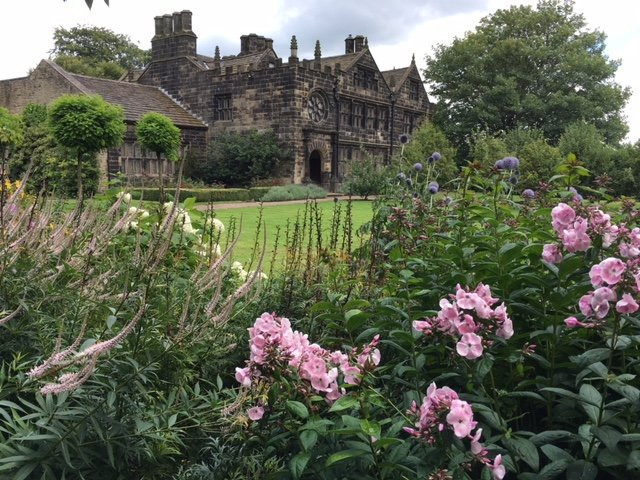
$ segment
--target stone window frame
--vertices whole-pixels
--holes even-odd
[[[365,117],[366,113],[365,108],[365,104],[361,102],[352,102],[353,107],[352,110],[352,126],[356,128],[364,128],[365,124]]]
[[[366,67],[358,66],[355,71],[353,77],[354,86],[359,88],[363,88],[369,90],[378,91],[378,82],[375,70]]]
[[[402,123],[403,129],[403,133],[407,134],[411,134],[413,132],[414,124],[414,116],[409,112],[404,110],[403,115],[403,119]]]
[[[378,130],[389,131],[389,107],[379,107],[377,116],[378,120],[378,124],[376,129]]]
[[[343,100],[341,106],[341,117],[340,122],[341,120],[341,125],[346,126],[353,126],[353,113],[352,108],[353,102],[350,100]]]
[[[375,106],[370,104],[365,104],[365,121],[364,121],[367,130],[373,130],[377,128],[377,119],[376,112],[377,110]]]
[[[218,94],[214,96],[214,119],[217,121],[233,121],[233,105],[232,94],[228,93],[223,94]]]
[[[409,94],[410,100],[414,101],[418,101],[420,97],[419,94],[419,85],[418,81],[410,80],[409,85]]]

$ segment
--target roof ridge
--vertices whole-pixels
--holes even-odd
[[[53,61],[46,59],[41,60],[48,65],[61,75],[81,92],[87,94],[93,93],[84,85],[73,77],[73,74],[67,71]]]
[[[172,95],[167,91],[161,87],[150,86],[156,89],[165,95],[178,106],[190,115],[201,122],[206,126],[209,126],[207,122],[203,118],[199,116],[194,113],[188,108],[178,99]]]
[[[87,78],[87,79],[103,81],[111,83],[115,83],[121,85],[135,86],[149,88],[156,88],[153,86],[139,83],[135,82],[130,82],[119,80],[105,78],[87,75],[73,73],[64,71],[70,75],[76,77]]]

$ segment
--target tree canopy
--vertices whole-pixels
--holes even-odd
[[[150,53],[140,48],[126,35],[115,33],[107,28],[81,25],[67,29],[59,27],[54,30],[54,46],[51,52],[55,62],[65,69],[74,73],[117,79],[129,69],[142,67],[150,60]]]
[[[150,112],[142,116],[137,125],[136,135],[143,149],[156,153],[158,157],[165,155],[169,160],[174,161],[177,159],[179,150],[181,143],[181,132],[167,116],[154,112]]]
[[[474,31],[454,40],[450,45],[438,45],[433,55],[427,57],[427,67],[424,74],[439,102],[434,119],[458,146],[464,146],[473,131],[485,130],[492,134],[520,127],[541,129],[551,142],[556,142],[568,125],[579,121],[592,122],[609,143],[616,143],[625,136],[628,129],[620,112],[630,95],[629,89],[618,85],[612,80],[620,62],[608,58],[604,53],[606,36],[603,32],[587,29],[584,17],[574,12],[572,1],[542,0],[535,6],[513,6],[483,18]]]

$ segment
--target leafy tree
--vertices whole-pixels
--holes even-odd
[[[168,117],[155,112],[151,112],[144,115],[138,123],[136,132],[137,138],[144,150],[152,151],[156,153],[159,168],[160,188],[160,201],[164,203],[163,171],[162,154],[171,161],[177,161],[179,150],[181,143],[181,132]]]
[[[410,168],[416,163],[422,163],[426,169],[428,159],[432,153],[437,152],[441,153],[441,158],[434,167],[435,177],[441,185],[456,178],[458,174],[458,169],[454,160],[456,156],[456,150],[443,132],[430,122],[425,122],[416,130],[412,134],[411,141],[406,145],[404,153]]]
[[[611,166],[610,159],[611,150],[605,145],[604,136],[598,130],[596,126],[582,122],[577,122],[568,126],[560,138],[558,145],[560,152],[565,156],[573,153],[577,158],[592,174],[592,176],[597,176],[609,171]]]
[[[385,187],[387,186],[390,173],[383,167],[383,163],[381,159],[369,153],[365,150],[359,159],[352,160],[350,166],[351,172],[346,178],[344,190],[348,195],[356,195],[363,196],[366,200],[369,195],[378,195],[384,193]]]
[[[22,139],[22,125],[19,117],[10,113],[6,108],[0,106],[0,158],[3,163],[3,174],[4,172],[4,163],[10,153],[11,149],[20,143]]]
[[[106,102],[100,96],[70,95],[64,95],[54,102],[49,109],[49,127],[56,142],[74,152],[77,160],[77,179],[79,204],[82,205],[83,199],[82,164],[91,158],[95,161],[95,155],[101,150],[121,144],[126,130],[124,122],[124,115],[121,107],[112,105]]]
[[[106,28],[90,26],[77,26],[70,29],[59,27],[54,30],[54,47],[51,52],[54,57],[54,61],[66,70],[75,73],[117,79],[129,69],[142,67],[149,61],[150,57],[149,51],[142,50],[126,35],[116,33]]]
[[[290,166],[292,159],[291,152],[283,149],[275,133],[267,132],[248,131],[241,134],[228,132],[224,132],[213,141],[206,162],[202,163],[192,163],[190,170],[191,176],[209,183],[221,182],[230,186],[248,186],[257,180],[277,177],[281,175],[284,169]]]
[[[520,127],[540,128],[551,142],[556,142],[569,124],[581,120],[594,124],[609,143],[617,143],[628,130],[620,113],[631,92],[612,82],[620,62],[609,59],[604,52],[606,35],[601,31],[587,29],[583,15],[574,13],[572,1],[540,0],[536,8],[529,6],[513,6],[483,18],[474,31],[454,40],[452,44],[437,46],[433,55],[427,57],[427,68],[424,73],[432,88],[432,93],[440,99],[434,120],[457,145],[467,151],[466,141],[472,131],[485,130],[492,134]]]

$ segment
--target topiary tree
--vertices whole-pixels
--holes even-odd
[[[49,125],[52,135],[58,144],[69,149],[75,153],[78,162],[77,167],[78,199],[81,208],[83,200],[82,169],[83,161],[90,159],[95,162],[95,154],[104,149],[121,145],[126,129],[122,108],[108,103],[98,96],[72,95],[64,95],[52,104],[49,110]]]
[[[163,172],[163,164],[161,158],[164,154],[169,161],[177,161],[181,140],[181,132],[168,117],[155,112],[151,112],[144,115],[138,123],[136,132],[137,138],[144,150],[155,152],[158,161],[160,184],[160,202],[164,203]]]

